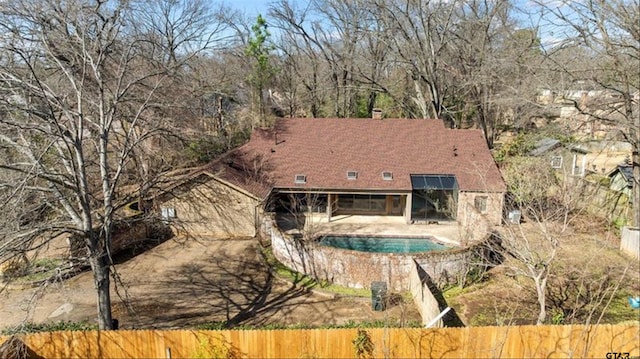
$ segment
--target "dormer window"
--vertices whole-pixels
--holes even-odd
[[[393,180],[393,176],[392,172],[388,171],[384,171],[383,173],[382,171],[382,176],[383,180],[384,180],[388,181]]]
[[[358,175],[358,172],[356,171],[347,171],[347,179],[350,180],[356,180]]]
[[[294,182],[297,184],[305,184],[306,182],[306,175],[302,174],[296,174],[295,177]]]

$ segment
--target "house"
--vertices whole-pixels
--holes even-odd
[[[394,217],[409,223],[456,222],[466,225],[481,219],[495,226],[501,223],[506,186],[480,131],[447,129],[441,120],[389,119],[279,119],[273,128],[255,130],[248,142],[205,167],[189,181],[179,186],[162,205],[165,217],[184,220],[195,233],[223,233],[237,230],[244,235],[255,233],[262,211],[312,211],[330,221],[346,215]]]
[[[564,146],[559,140],[547,137],[545,137],[536,142],[533,149],[527,154],[530,156],[547,158],[549,162],[549,166],[555,170],[559,171],[565,175],[577,177],[584,177],[587,171],[587,156],[590,151],[578,146]]]
[[[632,197],[633,179],[634,181],[633,173],[633,169],[632,165],[628,164],[619,165],[607,175],[610,180],[609,188],[613,191],[622,193],[626,196],[631,204]]]
[[[236,152],[232,152],[205,166],[194,169],[188,174],[177,180],[173,186],[162,191],[162,194],[154,198],[155,205],[163,220],[170,224],[174,232],[182,234],[223,237],[252,237],[256,235],[263,201],[268,195],[270,188],[262,181],[258,181],[248,167],[238,163],[238,159],[233,156]]]

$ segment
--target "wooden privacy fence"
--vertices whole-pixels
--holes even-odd
[[[377,358],[512,358],[516,357],[575,358],[612,358],[635,357],[640,355],[640,326],[606,325],[576,326],[530,326],[421,329],[409,328],[342,329],[284,330],[160,331],[151,330],[129,331],[50,332],[20,336],[21,340],[37,355],[46,358],[263,358],[357,358],[356,349],[360,349],[361,354]],[[613,352],[626,354],[612,356]],[[0,342],[5,341],[8,337],[1,337]]]

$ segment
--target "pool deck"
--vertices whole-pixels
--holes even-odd
[[[305,230],[311,232],[315,235],[322,234],[359,234],[382,235],[405,236],[431,236],[444,243],[455,245],[460,245],[460,241],[462,237],[462,227],[456,222],[440,222],[437,224],[407,224],[404,218],[399,216],[394,217],[390,216],[360,216],[356,215],[344,216],[333,216],[329,222],[326,216],[316,214],[312,216],[307,216],[303,219]],[[298,233],[302,232],[295,226],[295,219],[291,216],[285,216],[279,215],[277,218],[278,225],[287,233]]]

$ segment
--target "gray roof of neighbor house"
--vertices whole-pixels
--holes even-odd
[[[540,156],[546,153],[554,150],[563,146],[570,151],[585,154],[589,153],[589,150],[586,149],[579,145],[575,144],[569,146],[565,146],[558,140],[550,137],[546,137],[541,139],[534,145],[534,149],[527,154],[530,156]]]
[[[622,165],[618,165],[609,175],[609,177],[613,177],[616,173],[620,173],[627,182],[629,188],[633,187],[633,182],[634,178],[633,173],[633,166],[631,165],[624,164]]]
[[[534,146],[534,149],[527,154],[530,156],[539,156],[545,153],[561,146],[561,144],[559,140],[547,137],[540,139]]]
[[[408,191],[412,189],[411,174],[432,174],[455,175],[461,191],[473,191],[505,192],[506,186],[480,130],[457,130],[445,128],[441,120],[392,119],[377,120],[369,119],[304,119],[279,119],[273,129],[262,129],[254,131],[249,142],[228,154],[226,160],[216,161],[216,171],[220,172],[220,164],[226,164],[234,173],[225,175],[229,181],[255,193],[255,192],[237,181],[248,175],[253,183],[261,183],[259,193],[265,193],[266,188],[347,191],[373,190],[378,191]],[[305,176],[305,181],[295,181],[297,175]],[[348,178],[347,172],[357,172],[352,178]]]

